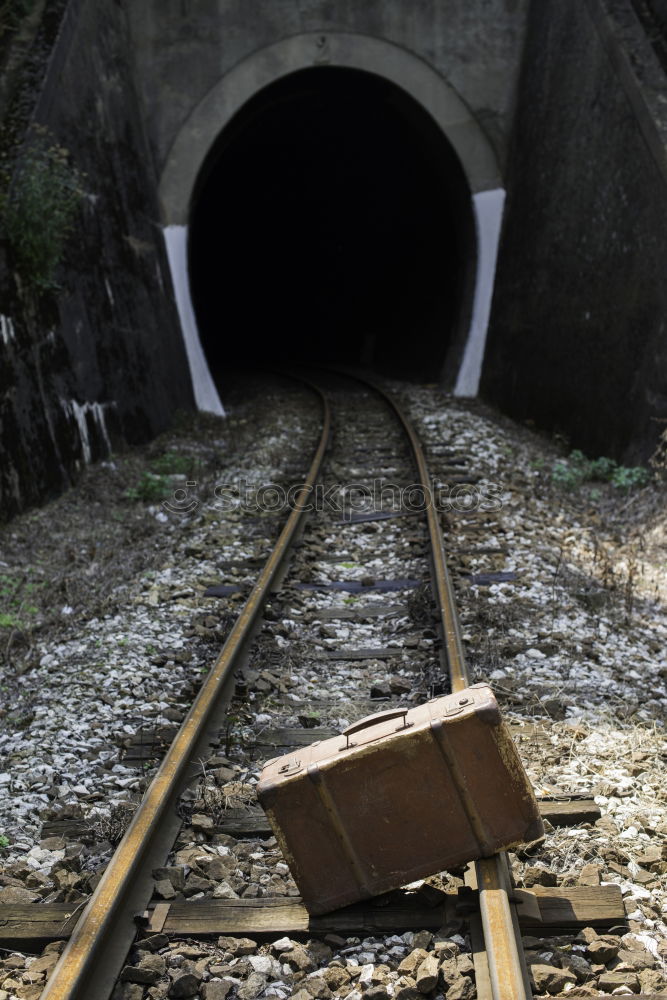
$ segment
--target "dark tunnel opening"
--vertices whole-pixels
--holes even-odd
[[[266,88],[248,101],[219,137],[200,173],[190,213],[189,266],[192,297],[204,349],[214,374],[231,367],[301,360],[366,365],[386,373],[434,380],[459,358],[469,323],[474,282],[476,247],[470,190],[455,152],[431,116],[416,101],[395,85],[365,71],[317,67],[295,73]]]

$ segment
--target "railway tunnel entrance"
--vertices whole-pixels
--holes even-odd
[[[458,158],[441,129],[419,103],[397,85],[370,72],[338,67],[315,67],[294,72],[265,87],[243,105],[212,146],[197,179],[191,203],[188,263],[192,298],[204,350],[212,370],[221,372],[236,364],[302,359],[367,365],[388,373],[437,378],[446,363],[456,368],[470,322],[476,267],[475,227],[470,189]]]

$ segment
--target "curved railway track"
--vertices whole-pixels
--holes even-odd
[[[164,864],[183,823],[177,808],[180,796],[200,771],[199,761],[205,757],[213,734],[221,729],[232,694],[233,682],[261,622],[264,607],[280,585],[308,511],[308,502],[320,474],[331,432],[332,416],[325,392],[317,386],[310,386],[320,397],[322,409],[321,435],[306,479],[276,543],[238,617],[219,656],[135,814],[131,824],[88,903],[42,995],[43,1000],[106,1000],[111,994],[136,933],[135,917],[145,911],[153,891],[152,870]],[[524,959],[507,857],[500,855],[470,865],[464,878],[467,886],[476,893],[469,920],[473,949],[477,995],[480,1000],[521,1000],[532,996]],[[432,588],[438,618],[440,657],[449,675],[451,690],[456,692],[469,683],[454,593],[438,514],[433,505],[426,505],[425,520],[427,525]],[[376,386],[353,377],[381,401],[379,425],[390,410],[408,443],[418,483],[426,492],[431,482],[424,454],[418,436],[395,399]],[[348,388],[352,377],[337,375],[332,378],[347,380]]]

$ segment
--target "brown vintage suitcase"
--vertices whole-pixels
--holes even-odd
[[[543,826],[533,792],[491,689],[485,684],[477,684],[458,693],[436,699],[413,709],[395,709],[378,713],[352,725],[340,735],[267,762],[256,789],[309,913],[322,913],[395,888],[431,874],[542,837]]]

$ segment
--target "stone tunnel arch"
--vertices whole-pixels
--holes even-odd
[[[429,115],[457,156],[470,193],[477,238],[475,280],[471,283],[470,322],[466,337],[459,337],[457,390],[467,395],[476,393],[490,306],[504,191],[496,156],[483,130],[453,87],[423,60],[398,45],[372,37],[345,33],[307,33],[280,41],[253,54],[224,75],[192,111],[175,138],[160,177],[159,195],[177,301],[192,373],[196,399],[200,408],[221,412],[221,408],[200,343],[190,295],[187,267],[187,232],[193,198],[202,168],[222,133],[248,102],[264,89],[298,71],[321,67],[358,70],[390,82],[414,100]]]

